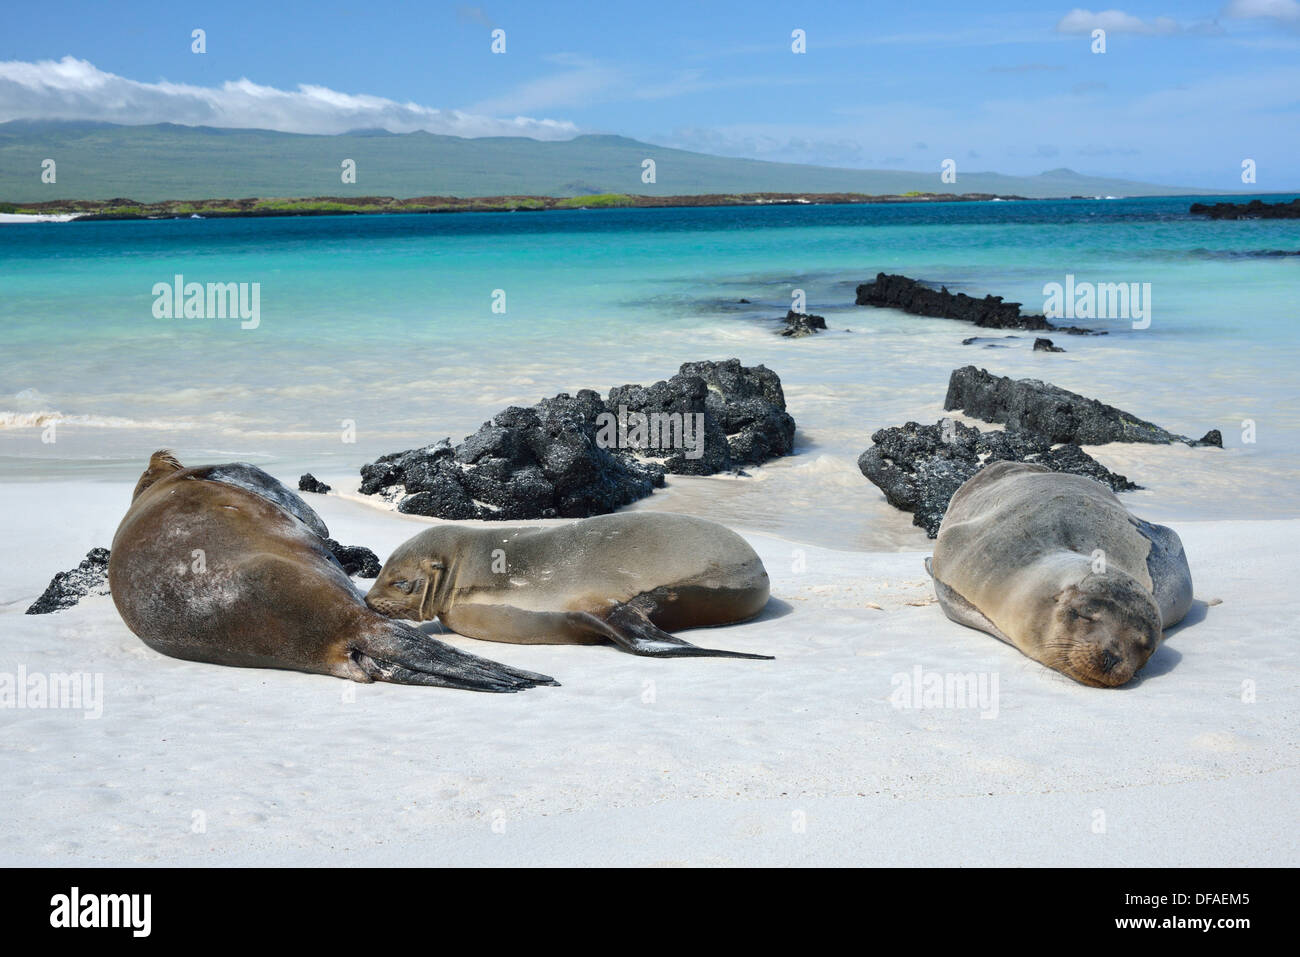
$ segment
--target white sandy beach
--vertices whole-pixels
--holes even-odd
[[[73,213],[67,214],[36,214],[0,213],[0,224],[42,223],[47,222],[70,222],[80,214]]]
[[[110,538],[131,494],[129,483],[64,481],[4,484],[6,548],[0,558],[0,674],[89,672],[103,675],[103,714],[30,708],[0,709],[0,864],[529,864],[1296,865],[1297,722],[1300,520],[1175,522],[1191,561],[1199,604],[1132,684],[1116,691],[1085,688],[942,616],[922,569],[922,550],[885,553],[834,551],[749,533],[772,577],[774,601],[763,619],[708,634],[708,644],[773,654],[776,661],[647,660],[602,647],[522,647],[449,638],[478,654],[555,676],[563,685],[512,695],[488,695],[188,663],[159,656],[128,632],[107,596],[49,616],[22,615],[52,576]],[[331,495],[308,497],[340,542],[370,546],[382,558],[425,522]],[[919,668],[925,674],[975,673],[998,687],[982,707],[896,708],[889,698]],[[349,475],[319,475],[346,488]]]

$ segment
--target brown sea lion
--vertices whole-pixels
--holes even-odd
[[[1088,686],[1111,687],[1124,684],[1145,664],[1162,639],[1164,630],[1182,621],[1192,602],[1191,576],[1179,537],[1169,528],[1145,522],[1130,514],[1110,489],[1087,477],[1050,471],[1041,465],[1001,461],[988,465],[962,485],[952,499],[939,530],[933,557],[927,562],[941,606],[950,619],[993,635],[1033,658]]]
[[[185,468],[167,451],[158,451],[137,484],[131,505],[115,534],[108,566],[112,598],[128,627],[154,650],[178,658],[236,666],[291,669],[369,682],[374,680],[510,693],[554,680],[470,655],[372,611],[324,543],[327,527],[302,499],[265,472],[243,463]]]
[[[660,512],[634,512],[599,516],[556,527],[432,526],[396,548],[365,598],[369,607],[392,617],[420,621],[436,618],[459,635],[511,643],[612,643],[634,654],[658,657],[698,656],[760,658],[769,656],[700,648],[672,635],[668,630],[735,623],[757,616],[769,599],[769,579],[760,559],[745,540],[722,525],[702,519]]]

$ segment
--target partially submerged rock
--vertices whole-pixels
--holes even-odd
[[[88,595],[105,595],[109,593],[107,576],[110,553],[108,549],[99,547],[91,549],[77,567],[56,574],[40,597],[26,609],[26,615],[45,614],[71,607]]]
[[[982,328],[1065,331],[1074,334],[1092,334],[1092,330],[1054,325],[1044,315],[1022,315],[1019,303],[1004,302],[1002,297],[989,295],[979,299],[960,293],[950,293],[945,286],[938,289],[908,277],[880,272],[874,281],[858,285],[855,304],[899,309],[911,314],[970,322]]]
[[[1033,351],[1039,351],[1053,353],[1062,353],[1066,351],[1063,347],[1055,346],[1050,338],[1040,337],[1034,339]]]
[[[952,372],[944,405],[945,410],[961,410],[969,416],[1017,430],[1026,430],[1040,435],[1052,442],[1094,445],[1116,442],[1136,442],[1166,444],[1180,441],[1193,446],[1206,445],[1222,447],[1222,437],[1216,429],[1197,440],[1175,434],[1120,409],[1036,379],[1013,380],[967,365]]]
[[[1268,204],[1256,199],[1244,204],[1225,202],[1210,205],[1194,202],[1190,207],[1190,213],[1207,216],[1212,219],[1255,219],[1300,218],[1300,197],[1291,201]]]
[[[777,333],[784,337],[796,338],[810,335],[825,331],[827,327],[824,317],[790,310],[783,320],[784,328]]]
[[[509,407],[455,447],[446,439],[435,445],[387,455],[362,467],[360,492],[396,500],[398,511],[453,520],[516,520],[532,518],[576,518],[612,512],[663,487],[665,473],[707,475],[757,464],[792,451],[795,422],[787,413],[779,376],[762,366],[746,367],[733,360],[684,363],[675,377],[646,386],[625,384],[610,391],[607,401],[591,390],[559,395],[528,408]]]
[[[914,514],[913,524],[924,529],[929,537],[935,538],[953,494],[988,462],[1003,460],[1037,463],[1056,471],[1089,476],[1118,492],[1140,488],[1124,476],[1111,472],[1072,443],[1056,447],[1046,438],[1024,431],[982,431],[949,418],[930,426],[909,422],[901,427],[881,429],[872,435],[873,446],[864,451],[857,462],[861,472],[881,490],[891,505]]]

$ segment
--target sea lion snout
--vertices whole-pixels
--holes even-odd
[[[389,618],[413,620],[418,620],[418,594],[424,583],[415,580],[394,575],[386,578],[382,573],[365,596],[365,604],[372,610]]]
[[[1139,597],[1127,595],[1127,589],[1118,589],[1126,600],[1115,600],[1112,596],[1117,589],[1117,583],[1107,582],[1108,595],[1075,588],[1067,589],[1059,601],[1050,639],[1045,650],[1058,661],[1060,670],[1081,683],[1096,687],[1117,687],[1128,682],[1153,654],[1161,637],[1158,610],[1152,601],[1149,610]]]
[[[386,562],[374,584],[365,596],[365,605],[388,618],[423,621],[437,617],[438,609],[434,606],[437,595],[437,586],[445,564],[439,560],[427,557],[416,561],[406,556],[394,555]]]

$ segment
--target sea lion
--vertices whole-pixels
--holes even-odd
[[[448,628],[467,637],[514,643],[612,643],[633,654],[657,657],[708,656],[762,659],[770,656],[700,648],[672,635],[667,630],[739,622],[756,616],[769,601],[769,579],[760,558],[740,536],[716,522],[654,511],[597,516],[558,527],[500,527],[432,526],[396,548],[365,598],[368,606],[385,615],[417,621],[438,619]]]
[[[235,666],[277,668],[332,675],[362,682],[381,681],[510,693],[554,680],[464,653],[367,608],[358,590],[324,544],[329,532],[321,519],[300,497],[258,468],[243,463],[185,468],[166,450],[154,453],[113,540],[108,571],[111,595],[126,625],[153,649],[173,657]]]
[[[956,491],[940,527],[933,556],[927,562],[939,602],[950,619],[1009,642],[1026,655],[1086,685],[1105,688],[1124,684],[1144,665],[1163,637],[1163,630],[1183,620],[1192,602],[1192,581],[1180,539],[1173,530],[1135,518],[1108,488],[1085,476],[1053,472],[1040,465],[1000,461],[985,467]]]

